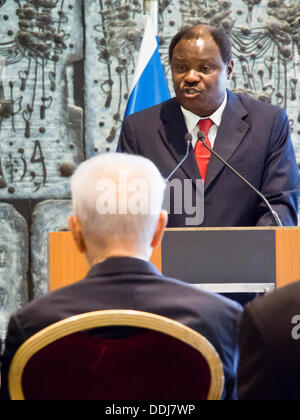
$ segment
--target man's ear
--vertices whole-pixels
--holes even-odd
[[[156,228],[151,245],[152,248],[155,248],[159,246],[162,240],[164,232],[165,227],[166,228],[168,221],[168,216],[167,211],[163,210],[162,210],[160,214],[158,222]]]
[[[232,59],[228,65],[227,64],[228,76],[228,80],[231,80],[233,75],[234,69],[234,62]]]
[[[76,216],[69,216],[68,221],[70,229],[77,247],[80,253],[85,253],[86,251],[86,247],[82,231],[82,227],[79,218]]]

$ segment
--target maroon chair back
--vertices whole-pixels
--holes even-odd
[[[26,400],[206,400],[208,396],[211,380],[209,365],[201,353],[183,342],[163,333],[147,330],[142,331],[126,338],[115,339],[108,339],[81,332],[67,336],[52,343],[41,350],[30,359],[24,370],[22,378],[22,386]]]

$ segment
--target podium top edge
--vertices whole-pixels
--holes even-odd
[[[178,232],[193,231],[197,232],[220,231],[300,231],[300,226],[293,227],[289,227],[288,226],[284,227],[222,227],[200,228],[166,228],[165,231],[168,232]],[[64,231],[48,232],[52,235],[54,234],[56,235],[70,233],[70,231],[66,230],[62,230]]]

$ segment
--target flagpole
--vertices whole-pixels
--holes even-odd
[[[156,34],[158,34],[158,16],[159,4],[159,0],[144,0],[144,14],[151,17],[152,21],[152,24]]]

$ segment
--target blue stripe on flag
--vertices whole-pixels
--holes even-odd
[[[135,113],[159,104],[170,99],[170,93],[163,66],[162,65],[158,46],[157,48],[147,65],[145,69],[134,88],[130,96],[125,113],[125,117]]]

